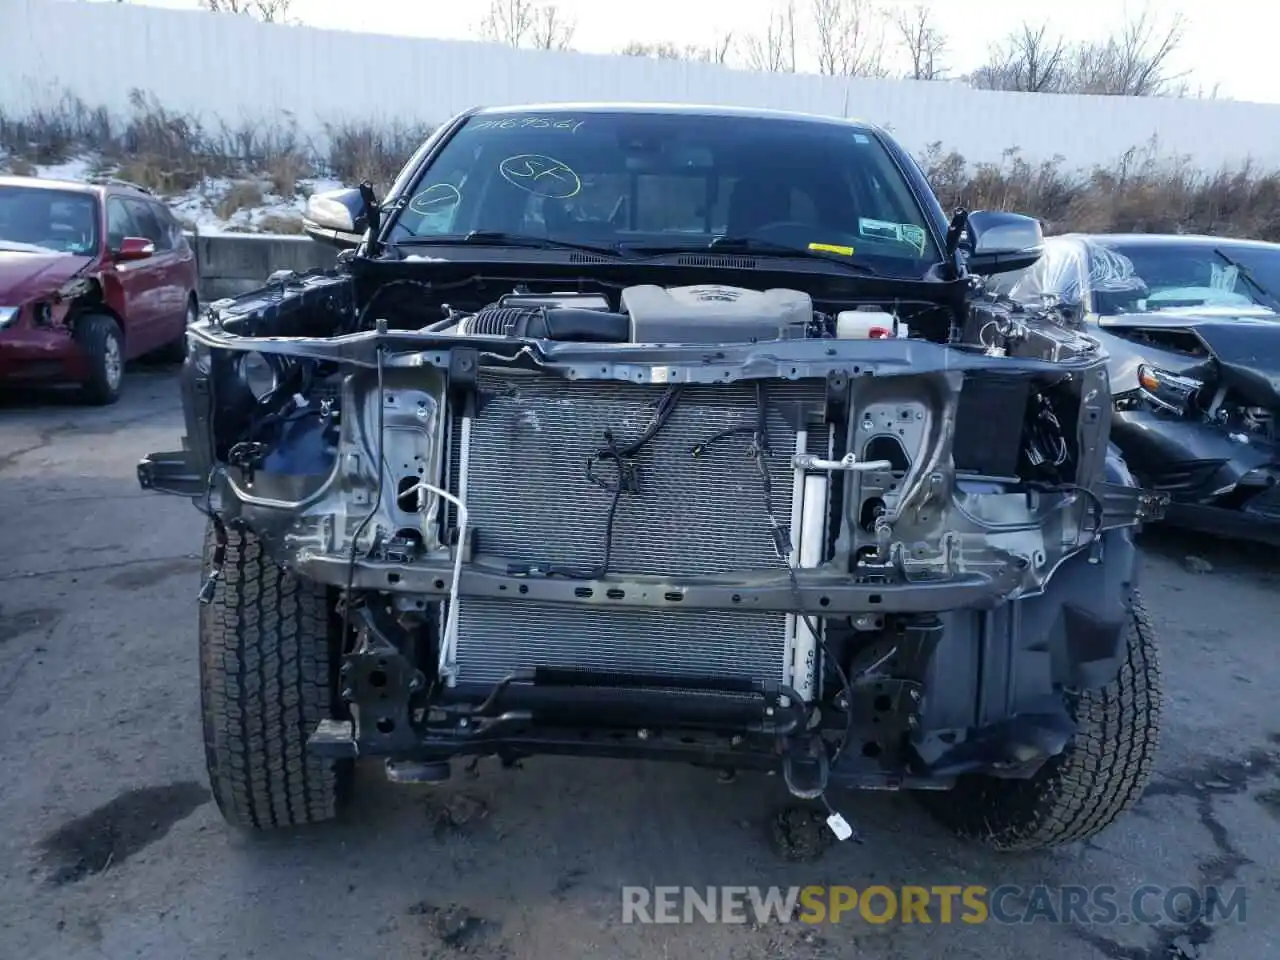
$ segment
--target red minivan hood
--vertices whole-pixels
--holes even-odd
[[[0,306],[16,306],[36,298],[48,296],[92,261],[90,257],[58,253],[18,252],[4,249],[4,243],[0,241]]]

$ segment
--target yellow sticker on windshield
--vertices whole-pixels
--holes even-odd
[[[808,249],[814,251],[830,252],[846,256],[853,256],[854,250],[853,246],[848,246],[820,243],[808,243]]]

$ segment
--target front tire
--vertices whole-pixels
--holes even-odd
[[[124,371],[124,342],[120,327],[112,317],[104,314],[90,314],[81,318],[76,328],[76,337],[86,357],[88,368],[88,376],[81,388],[81,395],[85,402],[97,406],[114,404],[120,398]]]
[[[298,578],[271,561],[254,533],[229,528],[223,576],[213,601],[199,610],[201,705],[207,769],[214,798],[225,819],[234,825],[260,830],[321,822],[336,817],[352,764],[314,757],[306,751],[306,740],[319,721],[336,716],[336,672],[340,632],[325,587]],[[206,576],[210,569],[216,543],[212,522],[206,532],[204,554]]]
[[[1062,754],[1049,760],[1033,777],[1023,780],[975,776],[962,777],[952,791],[926,794],[922,797],[934,816],[962,836],[1001,851],[1032,851],[1093,838],[1135,805],[1151,779],[1159,743],[1162,705],[1162,685],[1156,636],[1140,597],[1135,591],[1123,662],[1115,679],[1101,689],[1066,694],[1067,710],[1079,726],[1075,737]]]

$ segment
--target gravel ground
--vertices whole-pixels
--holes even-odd
[[[181,430],[173,371],[143,367],[131,372],[124,399],[111,409],[84,409],[55,395],[0,401],[0,648],[0,872],[0,958],[406,958],[411,957],[552,958],[1002,958],[1146,960],[1276,956],[1280,924],[1280,849],[1280,661],[1275,652],[1280,562],[1268,551],[1155,532],[1146,534],[1143,577],[1150,610],[1163,635],[1168,708],[1157,781],[1135,812],[1094,842],[1036,856],[999,857],[949,838],[905,795],[867,794],[838,797],[841,811],[865,833],[864,844],[835,847],[816,863],[787,863],[770,848],[768,826],[785,793],[771,777],[744,777],[727,787],[706,772],[655,764],[539,759],[506,771],[487,761],[441,788],[392,786],[376,768],[362,771],[357,786],[363,802],[341,824],[265,838],[236,833],[223,824],[207,793],[197,712],[195,622],[201,518],[186,501],[140,492],[134,474],[140,454],[176,447]],[[1227,924],[998,925],[868,923],[640,926],[621,923],[621,885],[806,884],[1109,884],[1128,892],[1142,884],[1244,886],[1247,918]]]

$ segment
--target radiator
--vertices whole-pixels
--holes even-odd
[[[665,387],[617,382],[572,382],[543,375],[481,376],[482,405],[471,426],[469,449],[462,451],[456,421],[449,448],[450,487],[457,489],[462,456],[468,461],[466,499],[476,561],[483,563],[549,565],[589,572],[602,562],[611,493],[590,481],[586,464],[611,430],[619,447],[640,436],[652,419]],[[683,388],[678,405],[659,433],[636,457],[640,490],[622,494],[614,520],[610,574],[705,575],[737,570],[786,569],[775,552],[760,471],[748,455],[749,433],[730,435],[693,456],[692,449],[721,433],[756,423],[757,400],[754,383]],[[574,667],[613,672],[783,681],[787,654],[785,613],[612,608],[503,599],[463,598],[458,612],[457,683],[492,683],[519,667]],[[822,402],[821,381],[770,381],[765,393],[771,455],[765,460],[770,480],[773,515],[784,528],[792,519],[794,473],[790,465],[803,412]],[[612,484],[617,473],[606,462],[596,471]]]

